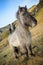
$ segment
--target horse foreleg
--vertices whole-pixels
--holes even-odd
[[[40,49],[39,48],[38,46],[33,46],[32,49],[36,48]]]
[[[32,51],[31,43],[29,47],[30,53],[31,56],[35,56],[35,55]]]
[[[25,51],[24,53],[22,52],[21,51],[21,55],[25,55],[25,60],[28,60],[28,56],[29,58],[28,54],[28,50],[26,46],[27,45],[23,46],[23,47]]]
[[[19,56],[19,49],[16,47],[14,47],[14,52],[16,60],[17,59],[19,58],[18,54]]]

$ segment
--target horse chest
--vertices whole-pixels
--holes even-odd
[[[32,42],[31,37],[31,33],[30,32],[20,28],[21,29],[17,29],[13,34],[9,36],[9,43],[13,46],[17,46],[15,47],[26,45],[28,46],[29,44],[30,46],[31,40]]]
[[[21,29],[22,30],[17,32],[18,39],[21,44],[30,44],[31,42],[31,33],[28,31]]]

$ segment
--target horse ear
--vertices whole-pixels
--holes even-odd
[[[25,8],[27,11],[27,6],[25,4]]]
[[[26,4],[25,7],[26,8],[27,8]]]
[[[19,8],[20,10],[20,5]]]
[[[20,5],[19,7],[19,14],[20,12]]]

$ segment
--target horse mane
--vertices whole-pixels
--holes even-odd
[[[19,16],[19,9],[16,13],[16,17],[18,20]]]

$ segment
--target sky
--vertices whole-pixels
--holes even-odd
[[[0,0],[0,28],[5,26],[11,23],[16,20],[16,13],[18,9],[18,6],[23,6],[27,5],[27,8],[31,8],[30,7],[39,3],[39,0]]]

